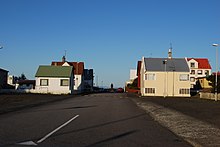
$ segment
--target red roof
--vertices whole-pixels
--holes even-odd
[[[84,70],[84,62],[67,62],[69,65],[74,67],[74,74],[77,75],[82,75]],[[51,65],[56,66],[61,66],[66,62],[52,62]]]
[[[192,59],[196,60],[198,63],[198,68],[203,69],[211,69],[211,67],[207,58],[187,58],[188,62],[189,61]]]

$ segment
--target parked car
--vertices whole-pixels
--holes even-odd
[[[119,88],[115,91],[118,93],[123,93],[124,91],[124,89],[123,88]]]

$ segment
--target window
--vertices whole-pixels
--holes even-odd
[[[189,79],[189,75],[187,74],[180,74],[179,79],[181,81],[188,81]]]
[[[191,74],[194,75],[195,75],[195,70],[191,70]]]
[[[147,74],[145,76],[145,80],[155,80],[156,79],[156,75],[152,73]]]
[[[48,86],[49,85],[48,81],[50,80],[47,79],[40,79],[40,86]]]
[[[145,88],[145,93],[155,94],[155,88]]]
[[[193,82],[195,82],[195,78],[194,77],[190,77],[190,81]]]
[[[60,86],[69,86],[69,80],[67,79],[61,79],[60,82]]]
[[[199,70],[197,71],[198,75],[202,75],[202,70]]]
[[[188,89],[183,89],[185,88],[179,90],[179,94],[189,94],[190,90]]]
[[[190,67],[193,68],[195,68],[195,63],[193,61],[191,64],[190,62]]]
[[[205,70],[205,75],[209,75],[209,70]]]

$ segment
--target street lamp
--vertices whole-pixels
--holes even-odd
[[[165,60],[163,61],[164,67],[164,76],[165,74],[164,79],[164,99],[166,96],[166,75],[167,77],[166,72],[166,68],[167,60]]]
[[[3,49],[3,46],[0,46],[0,49]]]
[[[216,72],[215,85],[215,101],[219,100],[218,99],[218,93],[217,95],[218,88],[217,90],[218,83],[217,85],[218,79],[218,47],[219,45],[215,43],[216,44],[212,44],[212,46],[216,47]]]

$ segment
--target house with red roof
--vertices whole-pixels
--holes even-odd
[[[65,56],[63,56],[62,61],[62,62],[53,61],[51,64],[53,66],[71,66],[73,67],[74,79],[74,89],[76,93],[80,93],[84,91],[84,62],[70,62],[66,61]]]
[[[209,62],[207,58],[186,58],[188,62],[188,65],[190,69],[190,78],[191,88],[194,88],[194,85],[196,85],[196,80],[200,78],[205,77],[211,74],[211,64],[210,66]]]

